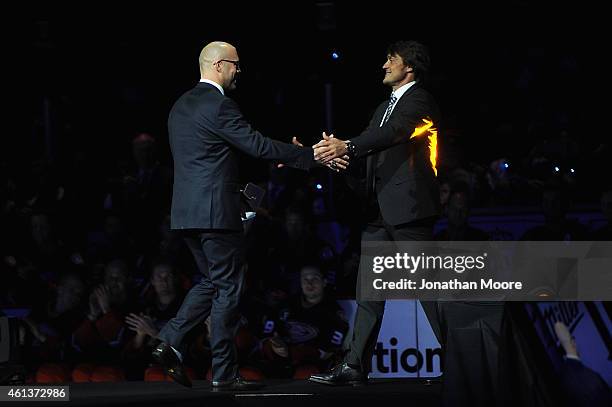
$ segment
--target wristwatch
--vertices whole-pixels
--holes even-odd
[[[356,154],[356,148],[354,144],[349,140],[348,140],[344,143],[346,144],[347,154],[349,157],[350,158],[354,158]]]

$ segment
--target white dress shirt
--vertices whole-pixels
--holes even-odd
[[[397,98],[397,99],[391,109],[391,112],[389,112],[389,116],[392,113],[396,105],[398,104],[399,100],[408,89],[413,86],[416,82],[417,81],[412,81],[408,83],[404,85],[403,85],[391,93]],[[383,126],[383,121],[386,115],[387,114],[383,114],[383,118],[380,123],[379,127]],[[385,111],[386,113],[386,108]]]
[[[224,95],[224,91],[222,87],[217,83],[211,80],[205,79],[200,79],[200,82],[202,82],[210,84],[214,86]]]

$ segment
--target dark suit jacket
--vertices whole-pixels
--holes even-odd
[[[390,225],[398,225],[439,215],[440,208],[438,184],[431,164],[428,134],[410,139],[416,127],[423,125],[422,118],[433,120],[434,127],[438,128],[440,117],[438,107],[430,94],[416,83],[400,98],[387,122],[380,128],[380,123],[387,108],[388,100],[380,104],[365,131],[351,141],[355,146],[356,158],[365,158],[367,167],[365,183],[368,200],[375,193],[379,204],[382,217]]]
[[[561,369],[561,386],[566,392],[570,399],[568,405],[580,407],[583,406],[589,407],[610,406],[612,402],[612,394],[608,385],[600,375],[577,360],[567,358]]]
[[[200,82],[197,86],[184,94],[176,101],[169,115],[168,124],[170,145],[174,161],[174,182],[171,215],[171,229],[216,229],[241,230],[240,205],[241,186],[239,182],[238,165],[241,152],[255,157],[283,161],[296,168],[309,169],[313,162],[313,152],[311,148],[303,148],[267,138],[252,128],[242,115],[237,104],[212,85]]]

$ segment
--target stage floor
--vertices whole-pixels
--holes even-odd
[[[173,405],[177,407],[196,406],[286,406],[290,407],[307,406],[311,407],[334,406],[355,406],[370,405],[374,407],[411,406],[438,406],[440,399],[441,384],[437,381],[428,381],[421,379],[387,379],[383,380],[371,380],[367,386],[353,387],[332,387],[304,381],[266,381],[266,387],[256,392],[211,392],[209,381],[195,381],[193,389],[185,388],[173,382],[133,382],[111,383],[70,383],[70,402],[61,403],[72,406],[168,406]],[[42,402],[35,405],[56,405],[61,404],[54,402]]]

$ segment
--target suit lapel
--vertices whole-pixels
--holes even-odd
[[[374,187],[375,168],[379,167],[384,162],[385,154],[384,150],[377,153],[369,155],[367,158],[366,174],[367,184],[367,190],[375,194]],[[400,104],[405,103],[410,94],[418,87],[418,83],[415,83],[404,93],[397,103],[391,115],[395,114]],[[383,102],[378,108],[375,113],[375,125],[380,125],[381,122],[388,105],[388,102]]]
[[[375,121],[374,122],[378,127],[382,120],[388,106],[388,101],[386,101],[381,103],[377,109],[374,114]],[[402,96],[397,102],[395,107],[391,115],[395,114],[398,108],[401,104],[406,102],[407,99],[412,92],[420,86],[416,83],[410,87]]]
[[[400,100],[400,101],[407,96],[411,94],[414,90],[418,88],[419,86],[418,82],[413,85],[405,92]]]

